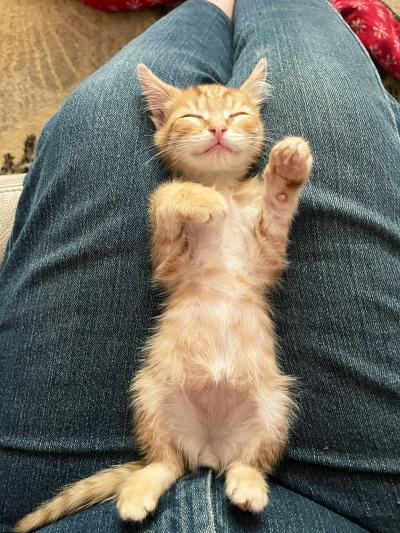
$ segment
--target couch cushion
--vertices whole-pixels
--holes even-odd
[[[17,174],[15,175],[8,175],[0,176],[0,261],[2,260],[13,223],[16,209],[20,194],[23,187],[23,181],[25,174]]]

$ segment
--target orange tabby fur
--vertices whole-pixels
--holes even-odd
[[[268,491],[265,475],[272,471],[286,444],[292,404],[289,394],[291,379],[280,372],[276,362],[274,332],[263,293],[276,282],[284,265],[289,227],[297,206],[300,191],[311,171],[312,158],[308,143],[301,138],[287,137],[273,147],[262,179],[247,177],[248,170],[263,150],[263,127],[258,108],[265,95],[266,61],[261,60],[245,83],[238,89],[207,85],[180,90],[164,83],[143,65],[137,69],[156,129],[155,142],[163,159],[172,171],[173,179],[157,188],[150,200],[150,216],[152,227],[152,254],[156,281],[166,289],[167,297],[157,330],[147,343],[144,366],[131,383],[136,435],[145,459],[144,464],[130,463],[106,470],[74,484],[21,520],[15,531],[29,531],[93,503],[116,497],[119,514],[123,520],[141,520],[155,508],[160,497],[186,470],[205,466],[226,474],[226,494],[234,504],[245,510],[259,512],[267,505]]]

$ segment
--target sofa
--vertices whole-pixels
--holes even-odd
[[[23,185],[23,182],[25,174],[12,174],[0,176],[0,261],[3,259],[8,240],[12,227],[16,209]]]

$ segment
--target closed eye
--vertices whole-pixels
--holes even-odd
[[[203,116],[195,114],[187,114],[185,115],[184,115],[180,117],[181,119],[184,118],[194,118],[203,119]]]
[[[232,114],[231,113],[230,118],[232,118],[240,116],[249,116],[249,114],[245,112],[237,112]]]

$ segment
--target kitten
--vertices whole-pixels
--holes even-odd
[[[147,343],[144,366],[134,378],[131,388],[135,416],[134,425],[144,460],[110,468],[69,486],[58,495],[18,522],[15,531],[26,532],[90,505],[116,497],[119,516],[124,520],[142,521],[155,508],[160,497],[187,470],[206,467],[225,474],[225,493],[233,504],[246,511],[261,512],[268,503],[268,488],[265,476],[271,472],[285,447],[293,404],[289,393],[292,380],[278,369],[275,353],[274,331],[263,293],[275,284],[284,266],[289,227],[296,209],[300,192],[311,171],[312,157],[308,143],[300,137],[287,137],[273,147],[262,180],[248,176],[248,170],[263,151],[263,126],[259,113],[266,86],[266,60],[262,59],[240,88],[228,88],[218,85],[204,85],[181,90],[164,83],[142,64],[138,68],[139,78],[156,128],[155,144],[173,176],[173,180],[158,187],[151,196],[149,209],[152,228],[152,255],[156,281],[166,290],[167,300],[156,332]]]

